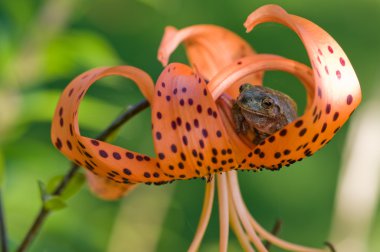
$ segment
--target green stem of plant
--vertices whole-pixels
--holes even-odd
[[[2,201],[3,203],[2,197],[2,193],[0,189],[0,231],[1,247],[1,251],[3,252],[7,252],[9,251],[8,246],[7,234],[6,229],[4,214],[3,210],[3,206]]]
[[[130,107],[110,124],[109,126],[96,137],[96,139],[101,140],[105,140],[112,134],[117,130],[130,119],[137,114],[141,112],[149,106],[148,100],[143,100],[131,107]],[[39,212],[32,225],[25,236],[22,242],[16,251],[19,252],[24,252],[29,246],[34,239],[41,227],[47,216],[49,215],[50,211],[46,209],[42,206]],[[60,196],[70,181],[78,171],[79,167],[72,163],[70,169],[63,178],[55,189],[53,195]]]
[[[282,225],[282,221],[281,220],[277,220],[273,228],[271,233],[274,235],[277,235],[278,234],[280,230]],[[265,246],[268,251],[269,251],[271,244],[269,241],[266,241],[264,246]]]

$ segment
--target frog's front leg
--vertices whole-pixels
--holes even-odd
[[[246,134],[248,130],[248,126],[249,127],[244,117],[241,112],[240,108],[237,104],[236,101],[233,105],[232,110],[233,118],[235,126],[235,129],[237,133],[241,133]]]
[[[268,134],[261,132],[256,129],[254,129],[255,136],[253,140],[253,143],[256,145],[260,144],[261,142],[269,136]]]

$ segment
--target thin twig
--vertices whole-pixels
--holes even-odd
[[[329,248],[331,252],[336,252],[336,250],[333,244],[327,241],[325,241],[325,245]]]
[[[131,107],[130,107],[110,124],[109,126],[96,137],[96,139],[101,140],[105,140],[118,129],[130,119],[137,114],[150,106],[147,100],[143,100]],[[37,234],[41,227],[44,221],[50,212],[50,210],[48,210],[42,206],[38,214],[31,227],[24,238],[21,244],[17,250],[17,252],[24,252],[28,247]],[[79,168],[78,166],[72,163],[70,169],[61,181],[53,192],[53,195],[59,196],[63,192],[67,185],[77,172],[78,172]]]
[[[271,232],[274,236],[278,236],[276,235],[278,234],[280,230],[282,225],[282,221],[280,220],[276,220],[276,222]],[[271,244],[269,241],[266,241],[264,245],[268,251],[269,251]]]
[[[2,193],[0,189],[0,231],[1,247],[1,251],[3,252],[7,252],[9,251],[8,247],[8,243],[6,229],[4,214],[3,210],[2,197]]]

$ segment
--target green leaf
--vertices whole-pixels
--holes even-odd
[[[54,211],[62,209],[66,207],[66,204],[63,198],[59,196],[49,196],[48,199],[45,200],[44,204],[44,208],[51,211]]]
[[[53,193],[64,177],[64,175],[58,175],[53,177],[47,182],[46,189],[47,193],[49,194],[53,194]]]
[[[40,192],[40,195],[42,202],[45,202],[46,198],[49,197],[49,193],[47,192],[46,187],[44,183],[42,181],[38,180],[38,184]]]
[[[62,198],[67,199],[71,197],[77,193],[81,188],[85,181],[85,176],[83,173],[77,172],[72,178],[69,182],[65,189],[61,195]]]
[[[78,172],[72,177],[61,194],[59,195],[64,199],[68,199],[77,193],[85,182],[85,177],[82,173]],[[53,194],[57,187],[61,182],[64,177],[64,175],[59,175],[52,177],[48,182],[46,188],[47,193],[49,194]]]

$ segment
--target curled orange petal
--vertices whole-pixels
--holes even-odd
[[[313,76],[313,81],[306,85],[308,93],[308,106],[303,116],[268,138],[252,151],[247,156],[240,165],[242,167],[278,169],[291,164],[313,154],[331,140],[334,135],[342,126],[361,101],[361,93],[360,86],[354,71],[345,53],[331,36],[315,24],[303,18],[288,14],[281,7],[274,5],[268,5],[258,9],[250,15],[245,23],[248,31],[258,24],[264,22],[277,22],[288,26],[298,34],[305,46],[311,62],[313,75],[305,69],[305,78]],[[252,71],[257,71],[255,67],[251,68],[238,64],[233,71],[219,73],[210,84],[210,90],[214,97],[218,97],[227,88],[238,79]],[[259,70],[272,70],[274,65],[264,63]],[[285,63],[284,68],[292,69],[295,64]],[[300,67],[294,74],[299,75],[304,71]],[[252,62],[252,66],[257,66],[259,62]]]
[[[238,160],[246,162],[246,156],[248,153],[254,146],[251,140],[247,139],[243,136],[236,133],[231,109],[232,107],[232,101],[230,97],[224,94],[224,90],[230,88],[230,86],[253,73],[253,72],[275,70],[287,72],[296,76],[304,86],[307,92],[307,108],[309,108],[312,104],[314,96],[313,76],[312,71],[309,67],[301,63],[275,55],[258,54],[241,59],[232,64],[221,71],[210,81],[208,87],[213,96],[213,100],[218,100],[219,109],[224,117],[224,124],[231,142],[233,143],[233,147],[237,152]],[[250,163],[251,169],[254,163]]]
[[[90,177],[90,186],[104,198],[113,198],[118,197],[115,188],[120,192],[119,197],[126,190],[131,189],[131,184],[143,182],[165,182],[170,180],[164,180],[164,174],[158,169],[156,159],[142,154],[127,150],[123,148],[101,141],[80,135],[78,120],[78,111],[79,105],[89,87],[98,79],[111,75],[120,75],[131,79],[136,82],[146,99],[151,102],[153,101],[154,86],[150,77],[144,72],[136,68],[127,66],[121,66],[117,67],[93,69],[80,75],[69,84],[64,91],[58,103],[52,124],[51,138],[55,146],[68,158],[99,177],[99,179]],[[108,178],[107,183],[101,178]],[[106,192],[107,188],[113,192]]]
[[[213,25],[196,25],[178,30],[173,27],[167,27],[158,51],[158,58],[165,67],[168,63],[169,57],[182,41],[185,45],[187,55],[191,64],[196,67],[207,80],[210,80],[218,71],[241,58],[255,54],[255,52],[247,42],[233,32],[221,27]],[[247,82],[259,84],[262,81],[263,73],[257,72],[242,80],[242,83]],[[238,87],[241,83],[236,83],[226,92],[233,97],[238,96]]]

